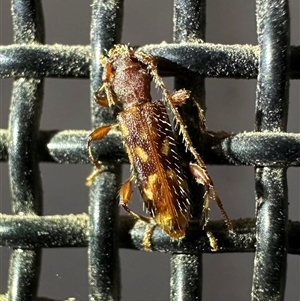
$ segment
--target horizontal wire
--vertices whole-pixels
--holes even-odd
[[[214,134],[208,133],[201,136],[204,142],[202,150],[204,160],[207,164],[220,165],[238,165],[279,167],[300,166],[300,134],[277,132],[246,132],[237,134]],[[90,163],[87,147],[87,138],[90,132],[86,130],[65,130],[61,131],[41,131],[38,142],[39,146],[39,160],[45,162],[52,162],[70,164],[86,164]],[[128,163],[128,158],[123,145],[121,134],[117,131],[111,131],[103,141],[94,142],[92,146],[92,150],[94,158],[102,162],[117,163]],[[8,134],[6,130],[0,130],[0,161],[7,161],[7,140]]]
[[[33,248],[87,247],[89,238],[88,233],[88,215],[84,213],[80,214],[57,215],[51,216],[21,216],[4,214],[0,214],[0,245],[12,248],[16,247],[27,248]],[[254,252],[256,240],[255,237],[255,227],[256,219],[252,218],[245,218],[232,221],[234,228],[234,233],[229,233],[222,220],[209,222],[209,230],[213,232],[218,241],[219,253],[246,252]],[[192,221],[188,229],[186,237],[180,241],[172,241],[169,236],[158,227],[155,228],[151,241],[151,251],[170,252],[193,254],[200,252],[207,253],[211,253],[211,247],[205,232],[199,223]],[[130,216],[120,216],[118,229],[119,245],[120,248],[143,250],[144,248],[143,242],[146,229],[148,224],[142,221],[138,221]],[[300,234],[300,222],[296,221],[289,221],[288,230],[288,252],[291,254],[300,254],[300,242],[297,238]]]
[[[181,71],[188,70],[205,77],[248,78],[246,79],[256,78],[258,70],[258,60],[260,53],[258,46],[248,45],[226,45],[207,43],[186,43],[182,44],[158,44],[148,45],[138,48],[138,51],[143,51],[149,53],[157,58],[161,75],[172,76]],[[88,78],[91,55],[91,46],[72,46],[56,44],[54,45],[18,45],[0,46],[0,77],[4,78],[15,77],[75,77]],[[290,73],[290,79],[300,79],[300,46],[291,46]]]

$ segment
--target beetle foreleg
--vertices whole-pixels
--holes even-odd
[[[109,107],[109,103],[107,97],[105,96],[103,96],[102,91],[105,90],[106,86],[106,85],[104,82],[103,84],[96,92],[94,96],[95,98],[96,103],[100,105],[105,107]]]

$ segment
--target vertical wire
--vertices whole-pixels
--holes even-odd
[[[112,300],[116,301],[120,299],[120,278],[117,231],[118,221],[118,192],[121,174],[120,166],[108,165],[104,165],[104,171],[94,180],[90,190],[90,197],[89,214],[90,218],[89,233],[89,245],[88,249],[89,263],[89,300]],[[102,81],[102,68],[100,65],[100,55],[104,53],[116,44],[120,42],[121,36],[123,9],[123,0],[95,0],[92,5],[91,38],[92,54],[91,71],[90,75],[91,81],[91,103],[92,127],[94,128],[102,124],[109,124],[114,122],[114,116],[112,112],[106,108],[102,108],[94,102],[94,94],[100,86]]]
[[[37,141],[39,134],[39,128],[42,108],[43,88],[43,80],[37,78],[33,79],[29,78],[19,78],[14,80],[12,100],[10,111],[9,124],[9,140],[8,144],[9,160],[9,171],[12,196],[12,208],[14,214],[25,215],[40,215],[42,212],[42,189],[37,150]],[[41,260],[41,249],[22,249],[18,248],[13,250],[11,257],[9,275],[9,286],[7,296],[7,300],[31,300],[36,297],[37,291]],[[14,42],[19,44],[44,43],[44,24],[41,4],[39,0],[24,1],[20,0],[12,0],[12,9],[14,36]]]
[[[170,298],[172,301],[193,300],[202,300],[202,255],[177,254],[173,254],[171,258],[171,287]],[[174,11],[173,40],[177,43],[200,42],[205,39],[206,11],[206,0],[199,1],[191,0],[174,0]],[[204,78],[193,75],[188,73],[185,77],[176,76],[175,81],[175,89],[185,88],[192,91],[191,97],[197,101],[202,108],[205,108],[205,95]],[[196,148],[198,147],[200,126],[199,116],[193,104],[187,103],[179,110],[190,130],[191,138]],[[193,198],[193,217],[199,218],[202,211],[202,203],[197,198],[202,199],[203,189],[199,184],[198,186],[192,178],[190,184],[190,191]]]
[[[288,217],[288,194],[286,168],[276,168],[266,167],[255,169],[256,209],[257,218],[256,229],[256,249],[254,263],[254,269],[252,289],[252,300],[283,300],[284,295],[286,272],[287,225]],[[288,1],[282,0],[256,0],[256,13],[258,40],[261,49],[257,85],[256,118],[256,131],[268,131],[273,132],[286,131],[288,110],[288,89],[289,81],[288,74],[290,37]]]

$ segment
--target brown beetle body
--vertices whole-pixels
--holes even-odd
[[[117,115],[118,124],[100,127],[90,134],[88,144],[90,156],[94,164],[100,169],[101,164],[93,159],[90,146],[91,141],[103,139],[112,127],[117,126],[122,134],[132,169],[132,175],[123,185],[120,191],[120,202],[124,209],[136,217],[157,225],[161,228],[173,239],[182,239],[186,233],[186,229],[191,218],[191,208],[187,183],[176,144],[172,127],[166,110],[165,103],[170,107],[181,132],[187,148],[195,158],[196,162],[189,165],[190,170],[197,182],[204,185],[206,189],[203,212],[203,227],[205,227],[208,221],[209,200],[213,198],[217,201],[229,229],[232,230],[232,225],[223,208],[214,188],[212,181],[207,172],[203,161],[193,146],[180,115],[177,110],[176,106],[182,105],[190,95],[190,91],[182,90],[177,91],[171,95],[167,91],[157,72],[156,63],[152,56],[137,52],[125,45],[118,45],[109,51],[107,57],[102,57],[101,62],[104,68],[103,85],[96,94],[97,102],[102,105],[107,106],[121,105],[122,111]],[[129,209],[128,205],[131,200],[131,189],[133,180],[137,183],[144,201],[147,210],[152,218],[152,220],[142,217]],[[165,102],[151,100],[150,88],[152,79],[161,88]],[[208,235],[213,251],[217,250],[217,241],[209,231]],[[100,95],[103,89],[106,94],[106,98]],[[149,243],[145,241],[146,247],[149,247]]]

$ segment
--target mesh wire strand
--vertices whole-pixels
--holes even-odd
[[[40,131],[39,122],[42,105],[43,77],[90,77],[92,121],[94,128],[101,123],[112,123],[114,116],[93,102],[93,95],[101,83],[102,68],[98,63],[100,54],[121,41],[123,2],[119,0],[111,1],[94,1],[92,8],[91,46],[43,45],[43,19],[40,1],[12,0],[12,7],[15,45],[0,46],[0,77],[15,77],[9,128],[0,130],[0,161],[8,161],[12,189],[13,215],[1,214],[0,227],[0,244],[14,249],[11,256],[7,294],[0,297],[9,300],[30,300],[36,296],[42,248],[59,247],[87,247],[89,251],[89,299],[94,300],[120,300],[118,248],[143,249],[144,223],[137,223],[130,217],[118,217],[118,202],[113,200],[120,183],[120,170],[116,163],[128,162],[122,143],[122,137],[115,133],[108,135],[108,143],[98,145],[94,151],[98,159],[106,163],[106,171],[100,175],[91,187],[89,213],[74,215],[40,216],[42,197],[39,161],[66,163],[89,163],[86,145],[87,131]],[[214,164],[256,165],[255,183],[257,220],[245,219],[234,221],[235,234],[231,236],[220,221],[211,221],[211,229],[218,238],[221,252],[255,252],[252,300],[283,300],[286,269],[286,253],[299,254],[300,246],[297,238],[300,228],[299,222],[288,222],[287,211],[287,190],[286,169],[290,166],[299,166],[300,135],[286,133],[288,101],[288,82],[290,78],[299,78],[299,47],[289,47],[289,15],[288,2],[280,0],[256,1],[257,17],[258,46],[240,45],[233,46],[202,43],[205,38],[205,1],[185,0],[174,0],[174,44],[148,45],[139,48],[158,58],[161,75],[185,75],[176,79],[176,88],[184,87],[193,91],[204,108],[205,104],[203,77],[257,78],[256,125],[255,132],[212,137],[204,134],[201,149],[206,162]],[[152,250],[172,252],[171,265],[171,300],[199,300],[201,294],[202,272],[201,252],[211,252],[205,233],[197,225],[192,224],[188,237],[179,245],[160,232],[155,230],[152,240]],[[184,113],[188,122],[196,117],[187,109]],[[37,232],[44,234],[37,236]]]

